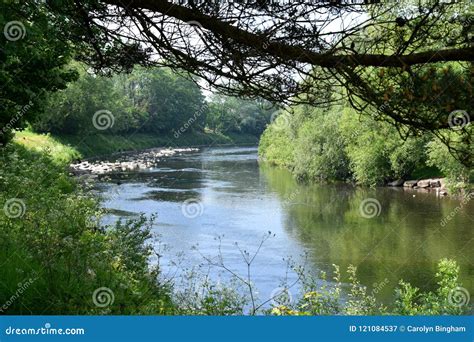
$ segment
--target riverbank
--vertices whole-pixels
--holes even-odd
[[[428,165],[424,161],[415,166],[403,177],[387,177],[383,181],[372,183],[366,183],[359,181],[355,174],[358,170],[350,170],[340,174],[336,171],[338,167],[332,164],[333,162],[328,159],[324,166],[320,165],[321,161],[317,162],[315,160],[328,157],[322,157],[313,151],[304,151],[304,157],[295,157],[295,150],[292,146],[291,140],[287,137],[282,138],[282,132],[273,133],[270,126],[271,135],[265,132],[259,144],[259,161],[273,167],[282,168],[291,172],[298,181],[305,183],[321,183],[346,182],[366,187],[377,187],[381,186],[392,187],[400,187],[421,192],[434,192],[440,196],[452,195],[457,196],[466,196],[474,191],[474,170],[469,171],[463,170],[462,166],[453,167],[454,171],[442,172],[449,167]],[[383,174],[382,168],[375,163],[377,157],[366,156],[370,161],[365,171],[375,178]],[[332,169],[333,178],[319,176],[324,168]],[[341,162],[347,167],[353,163],[346,159]],[[301,159],[306,159],[306,167],[300,166]],[[437,165],[442,163],[438,160]]]
[[[39,151],[44,149],[48,149],[52,151],[55,158],[59,161],[64,161],[78,159],[95,157],[103,155],[107,155],[129,151],[136,151],[159,147],[175,148],[180,147],[219,146],[228,145],[256,145],[258,142],[258,138],[254,136],[246,134],[232,134],[224,135],[210,132],[200,133],[184,134],[176,138],[172,135],[137,134],[127,135],[116,135],[100,134],[83,136],[71,135],[60,135],[40,134],[27,131],[16,132],[14,141],[28,148]]]
[[[92,160],[78,161],[70,164],[70,171],[75,175],[90,174],[95,175],[99,175],[113,172],[134,171],[144,170],[156,165],[164,158],[168,158],[179,154],[193,152],[197,152],[198,148],[153,148],[132,153],[122,153],[114,158],[114,162],[103,160]]]

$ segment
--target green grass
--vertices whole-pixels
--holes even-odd
[[[46,153],[50,155],[53,161],[57,164],[65,164],[77,158],[81,157],[81,153],[75,148],[69,145],[63,143],[58,139],[48,134],[39,134],[28,131],[24,131],[20,132],[16,132],[13,142],[18,144],[33,152]]]

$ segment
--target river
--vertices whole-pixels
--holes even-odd
[[[335,263],[345,270],[349,264],[357,265],[360,281],[383,302],[391,301],[399,280],[403,279],[423,289],[433,289],[435,285],[434,275],[437,261],[442,258],[454,258],[461,267],[461,282],[470,293],[474,293],[474,251],[473,244],[474,200],[462,206],[458,199],[438,197],[434,194],[396,188],[382,188],[370,189],[345,185],[298,185],[287,171],[258,163],[257,149],[252,147],[234,147],[230,148],[208,148],[165,158],[156,165],[145,170],[122,172],[100,182],[98,187],[105,199],[103,205],[111,211],[105,218],[105,223],[143,213],[147,215],[158,214],[152,232],[159,234],[160,245],[168,247],[160,255],[164,275],[178,277],[187,269],[205,264],[204,259],[220,257],[233,272],[247,276],[247,266],[241,251],[255,252],[265,235],[271,230],[271,236],[263,245],[251,265],[251,276],[261,299],[266,299],[279,287],[283,278],[293,281],[297,276],[288,270],[288,257],[296,264],[304,264],[308,272],[315,274],[324,271],[330,274]],[[229,274],[211,271],[210,275],[216,281],[223,278],[228,279]],[[343,271],[343,281],[348,275]]]

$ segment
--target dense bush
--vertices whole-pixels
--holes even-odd
[[[279,165],[290,168],[294,166],[293,141],[287,131],[273,125],[269,125],[260,138],[259,145],[259,158],[271,164]]]
[[[422,292],[417,288],[406,282],[400,280],[400,286],[397,290],[396,294],[395,309],[397,314],[406,315],[457,315],[465,313],[468,308],[463,302],[459,303],[457,297],[461,288],[458,282],[459,268],[455,262],[447,259],[442,259],[438,265],[438,270],[436,274],[438,288],[433,292]]]
[[[428,161],[428,165],[435,166],[439,168],[448,178],[448,187],[453,191],[459,191],[468,187],[468,182],[474,182],[474,170],[468,168],[463,165],[451,154],[446,145],[437,140],[433,140],[427,145],[429,158]]]
[[[298,106],[289,114],[285,114],[285,121],[276,121],[267,127],[260,140],[259,153],[262,160],[290,168],[298,179],[310,181],[351,180],[359,184],[371,186],[383,185],[392,180],[414,178],[415,171],[424,170],[431,166],[435,169],[430,174],[447,176],[453,189],[465,186],[469,178],[469,170],[450,154],[445,145],[430,134],[403,139],[395,127],[385,122],[376,121],[366,116],[360,116],[347,106],[334,106],[326,110],[318,109],[307,106]]]
[[[426,137],[402,139],[396,129],[392,126],[386,123],[378,122],[366,117],[359,117],[351,110],[346,110],[341,126],[342,133],[345,137],[345,147],[354,176],[355,181],[361,184],[374,186],[383,184],[391,180],[408,178],[416,167],[423,164],[425,157],[425,149]]]
[[[330,180],[345,179],[350,176],[349,161],[347,154],[344,148],[344,138],[339,128],[341,117],[335,113],[322,113],[318,121],[312,120],[305,121],[298,131],[298,137],[294,144],[295,163],[294,170],[295,174],[299,179],[312,180],[321,180],[326,181]]]

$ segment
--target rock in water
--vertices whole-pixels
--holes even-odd
[[[404,187],[408,187],[412,188],[416,186],[418,182],[419,181],[413,180],[409,180],[411,181],[405,181],[403,184]]]
[[[417,186],[420,188],[426,188],[430,187],[430,181],[432,180],[428,179],[426,180],[422,180],[418,181]]]

